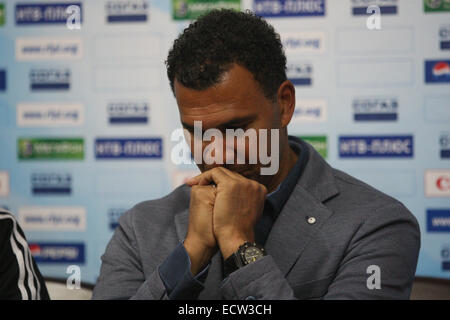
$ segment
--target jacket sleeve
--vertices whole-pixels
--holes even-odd
[[[132,217],[131,211],[127,211],[119,220],[119,223],[104,253],[101,258],[102,262],[100,274],[93,292],[92,299],[98,300],[115,299],[158,300],[168,299],[167,291],[157,269],[146,278],[143,271],[136,240],[134,234],[131,221]]]
[[[360,226],[353,237],[342,259],[333,281],[322,299],[409,299],[414,278],[420,246],[420,231],[416,219],[402,204],[396,204],[379,209],[368,217]],[[270,299],[285,300],[296,299],[293,291],[289,284],[271,256],[267,256],[234,272],[223,282],[222,293],[226,299]],[[379,275],[379,282],[374,278]],[[378,275],[374,274],[379,271]]]
[[[290,300],[295,299],[292,289],[281,271],[276,264],[272,257],[268,255],[231,273],[224,281],[221,288],[222,294],[225,299],[230,300]]]
[[[191,274],[191,263],[190,258],[182,242],[181,241],[172,252],[158,268],[160,276],[166,288],[170,300],[192,300],[197,299],[199,294],[204,288],[204,282],[208,274],[210,263],[205,267],[195,276]]]
[[[6,299],[9,300],[49,300],[49,295],[44,280],[31,254],[25,235],[13,215],[8,212],[0,211],[0,300]]]
[[[420,229],[414,216],[401,204],[394,204],[378,210],[365,221],[356,232],[338,269],[336,276],[325,297],[327,299],[409,299],[414,279],[420,246]]]
[[[195,277],[190,273],[190,260],[181,242],[173,251],[151,274],[146,276],[142,269],[141,259],[133,230],[132,214],[130,210],[119,219],[119,224],[102,257],[101,273],[93,292],[93,299],[124,299],[155,300],[178,299],[196,299],[204,287],[203,283],[208,272],[207,265],[200,274]]]

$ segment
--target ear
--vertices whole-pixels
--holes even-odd
[[[291,81],[287,80],[280,85],[277,94],[277,99],[278,105],[280,109],[280,117],[281,127],[284,128],[290,123],[292,117],[295,110],[295,88]]]

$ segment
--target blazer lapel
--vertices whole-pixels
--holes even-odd
[[[323,224],[332,213],[329,209],[303,189],[298,183],[279,215],[273,226],[266,243],[265,248],[268,254],[272,256],[282,272],[287,275],[294,264],[299,258],[303,251]]]
[[[332,169],[318,153],[308,144],[306,144],[309,150],[309,158],[303,173],[294,189],[275,222],[268,237],[265,247],[267,253],[273,257],[282,272],[287,275],[304,250],[311,242],[314,236],[333,213],[322,203],[340,193],[333,177]]]

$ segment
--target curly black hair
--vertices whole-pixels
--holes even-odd
[[[266,97],[272,100],[276,98],[277,91],[282,82],[286,80],[286,58],[280,38],[272,26],[260,17],[249,11],[241,12],[228,9],[212,10],[212,11],[199,17],[195,22],[191,23],[175,41],[165,62],[167,69],[167,74],[173,92],[175,78],[184,86],[192,89],[203,90],[219,82],[222,74],[230,69],[233,63],[239,64],[251,72],[261,87]]]

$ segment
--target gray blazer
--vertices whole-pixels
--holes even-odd
[[[417,221],[403,204],[360,181],[329,166],[312,147],[308,145],[310,156],[303,174],[274,224],[265,245],[267,256],[232,273],[226,282],[222,283],[222,269],[220,251],[212,259],[204,289],[198,299],[245,299],[251,297],[261,299],[409,299],[415,273],[420,245],[420,233]],[[164,198],[140,203],[124,214],[119,220],[119,224],[102,257],[101,273],[93,293],[93,299],[168,299],[166,291],[157,268],[185,237],[188,227],[190,188],[184,184]],[[379,288],[373,288],[374,278],[379,275]],[[378,267],[379,272],[373,272]]]

